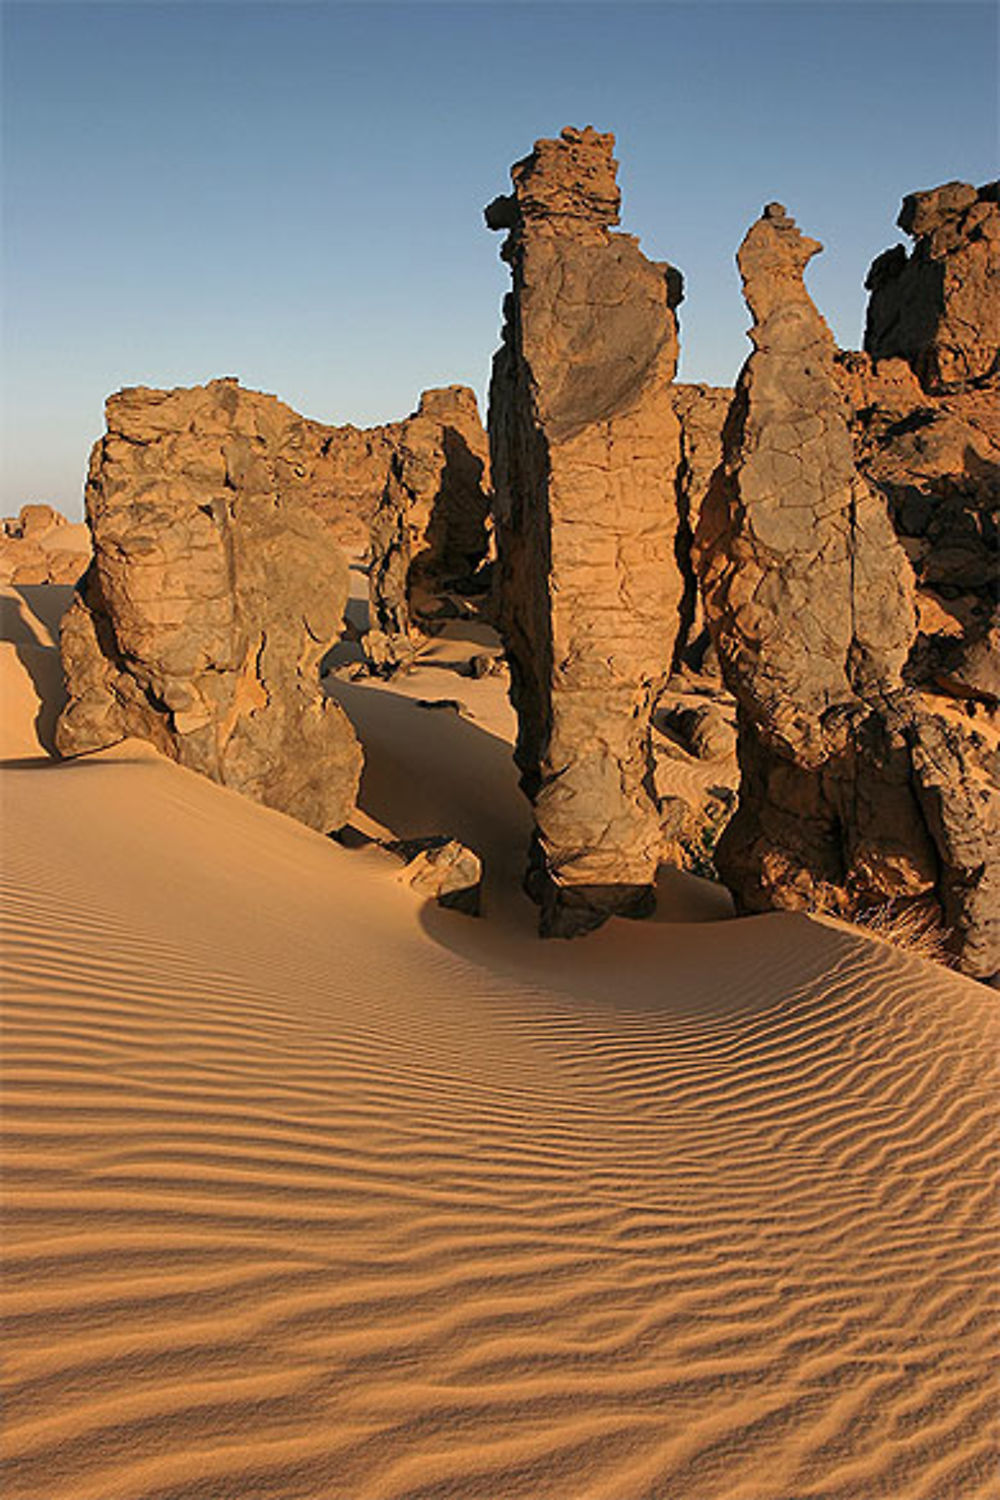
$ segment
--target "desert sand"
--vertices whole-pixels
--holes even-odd
[[[59,766],[46,757],[60,685],[55,633],[68,589],[8,588],[3,601],[3,791],[6,1485],[7,1500],[963,1500],[993,1495],[996,1327],[989,1300],[998,1238],[989,1174],[995,1155],[996,994],[849,929],[786,914],[733,920],[725,891],[687,876],[661,874],[658,918],[645,924],[614,920],[582,942],[538,942],[533,907],[516,889],[531,817],[509,757],[513,723],[502,680],[460,678],[461,629],[436,642],[415,674],[388,684],[331,681],[367,748],[360,830],[454,834],[484,854],[488,876],[481,921],[423,903],[399,879],[400,864],[378,847],[346,848],[169,762],[136,741]]]

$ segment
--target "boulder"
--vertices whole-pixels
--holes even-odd
[[[419,894],[429,899],[435,899],[442,907],[461,911],[467,915],[478,916],[480,912],[483,871],[479,856],[456,839],[433,836],[427,838],[389,842],[385,846],[407,862],[399,878]]]
[[[542,934],[568,936],[588,930],[614,914],[645,916],[653,906],[653,882],[662,847],[658,814],[648,790],[651,777],[650,710],[671,663],[680,630],[685,584],[676,556],[679,425],[672,398],[681,279],[673,268],[646,259],[633,236],[612,233],[620,209],[613,136],[587,128],[542,141],[512,169],[513,193],[495,200],[485,212],[488,227],[507,232],[501,254],[513,272],[501,347],[494,361],[488,412],[498,555],[495,609],[511,672],[511,697],[518,716],[517,760],[523,788],[534,803],[535,833],[527,885],[540,906]]]
[[[352,728],[341,707],[321,694],[319,661],[339,636],[348,589],[347,563],[333,535],[310,508],[313,451],[308,423],[273,397],[245,390],[226,378],[195,389],[121,391],[107,401],[107,434],[93,447],[85,501],[95,556],[64,623],[61,646],[69,700],[57,727],[57,746],[64,756],[97,750],[131,736],[147,740],[171,759],[326,832],[346,822],[355,798],[363,758]]]
[[[4,519],[0,528],[0,582],[14,585],[75,584],[85,570],[90,558],[90,537],[85,525],[69,522],[59,511],[49,505],[36,503],[23,505],[17,517]]]

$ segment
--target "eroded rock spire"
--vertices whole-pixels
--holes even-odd
[[[494,360],[489,419],[499,562],[499,620],[512,672],[512,696],[519,723],[516,758],[535,811],[536,833],[528,887],[542,906],[542,933],[571,935],[597,925],[610,914],[647,914],[661,847],[659,820],[649,794],[649,713],[655,693],[670,667],[684,585],[675,556],[678,423],[671,401],[682,280],[671,267],[646,260],[632,236],[612,233],[620,207],[612,135],[567,128],[557,140],[542,140],[512,171],[514,191],[485,210],[489,227],[508,231],[501,255],[512,268],[513,288],[505,303],[504,344]]]

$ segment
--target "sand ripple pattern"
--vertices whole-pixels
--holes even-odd
[[[663,958],[658,988],[603,997],[518,984],[432,942],[411,901],[368,855],[346,853],[171,766],[110,762],[8,774],[3,902],[9,928],[4,1036],[6,1448],[7,1500],[821,1500],[985,1500],[993,1486],[997,1329],[989,1298],[998,1247],[991,1186],[997,1028],[993,995],[873,944],[779,920],[703,928],[701,957],[672,953],[669,927],[646,936]]]

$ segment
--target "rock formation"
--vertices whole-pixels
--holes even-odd
[[[938,911],[966,972],[988,979],[1000,964],[1000,819],[995,736],[907,685],[903,675],[916,635],[913,574],[889,521],[886,502],[856,468],[842,362],[838,365],[831,335],[804,288],[802,271],[820,246],[799,233],[780,205],[770,205],[744,241],[738,260],[754,322],[754,351],[741,374],[724,434],[725,457],[703,511],[695,548],[702,577],[706,612],[729,685],[738,701],[741,784],[738,810],[719,843],[716,863],[744,910],[822,906],[851,916],[886,901],[923,901]]]
[[[46,504],[27,504],[21,507],[18,517],[3,520],[0,530],[0,583],[19,585],[75,584],[85,570],[90,558],[90,539],[85,525],[71,523],[58,511]]]
[[[979,188],[953,181],[935,189],[906,196],[897,223],[915,242],[910,256],[900,244],[879,256],[871,265],[866,284],[871,293],[863,348],[877,360],[899,356],[908,361],[928,393],[966,386],[1000,372],[1000,182]]]
[[[442,835],[414,839],[390,841],[382,845],[405,861],[405,867],[398,878],[426,899],[435,899],[440,906],[478,917],[481,911],[483,872],[482,861],[477,854],[459,841]]]
[[[384,497],[393,465],[406,470],[401,477],[419,511],[434,521],[432,546],[447,548],[450,564],[462,544],[482,548],[479,532],[489,507],[486,434],[480,421],[474,392],[466,386],[455,385],[423,391],[416,411],[404,419],[368,428],[326,424],[300,417],[304,460],[308,468],[308,504],[325,521],[343,547],[359,553],[371,547],[373,523]],[[424,550],[415,519],[410,528],[417,540],[416,552]],[[445,503],[435,506],[439,486],[446,492]]]
[[[543,140],[511,170],[514,191],[485,210],[489,228],[508,231],[501,254],[511,267],[514,287],[505,304],[504,342],[493,363],[489,421],[499,568],[498,617],[512,673],[511,692],[519,723],[516,760],[535,810],[536,836],[528,887],[542,907],[542,933],[569,935],[592,928],[611,914],[640,915],[649,912],[662,835],[650,793],[649,715],[653,698],[670,665],[679,627],[684,584],[675,556],[677,509],[674,485],[679,456],[678,423],[670,396],[677,355],[676,307],[681,295],[678,272],[644,258],[633,236],[612,233],[620,203],[612,135],[566,128],[558,140]]]
[[[705,621],[692,554],[692,543],[712,478],[722,459],[722,431],[733,397],[732,388],[692,384],[676,384],[673,389],[673,402],[680,429],[680,460],[676,477],[676,485],[679,520],[676,545],[677,558],[684,581],[680,628],[675,651],[675,664],[718,677],[718,667]]]
[[[167,391],[130,388],[107,402],[107,431],[92,452],[85,498],[95,557],[63,626],[62,650],[69,700],[57,727],[57,746],[65,756],[100,749],[131,735],[146,740],[177,761],[322,831],[343,825],[355,800],[362,752],[340,706],[322,696],[318,678],[320,657],[339,636],[347,591],[347,565],[334,537],[308,505],[314,456],[307,422],[274,398],[243,390],[232,380],[217,380],[204,387]]]
[[[371,521],[369,578],[372,632],[368,642],[369,653],[382,665],[406,659],[412,636],[439,614],[442,594],[452,586],[467,587],[487,554],[490,539],[487,526],[490,503],[487,444],[473,391],[460,385],[424,392],[417,412],[401,426],[392,446],[385,486]]]
[[[852,429],[857,463],[869,482],[885,497],[895,529],[915,574],[919,634],[906,668],[907,680],[917,686],[994,706],[1000,701],[1000,656],[998,650],[997,586],[1000,574],[1000,377],[981,387],[934,397],[923,391],[907,364],[897,359],[874,363],[868,355],[847,353],[840,357],[840,380],[853,409]]]

